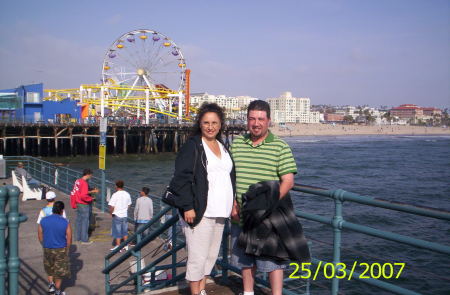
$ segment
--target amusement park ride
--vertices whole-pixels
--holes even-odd
[[[84,84],[74,89],[45,89],[47,95],[46,100],[60,101],[68,98],[77,101],[82,107],[82,117],[88,117],[92,111],[97,115],[101,116],[142,117],[145,124],[149,124],[150,119],[158,114],[169,117],[177,118],[179,122],[190,120],[190,112],[196,110],[190,107],[189,97],[190,79],[190,70],[186,68],[185,59],[180,49],[173,40],[158,32],[146,29],[140,29],[123,34],[113,42],[106,52],[103,62],[101,84]]]

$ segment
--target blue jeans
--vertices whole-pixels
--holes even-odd
[[[89,206],[85,206],[81,205],[80,207],[79,203],[77,207],[76,228],[76,240],[79,241],[84,242],[88,242],[88,238],[89,218],[89,213],[90,211]]]
[[[135,232],[138,232],[136,231],[147,224],[145,223],[137,223],[136,221],[135,226]],[[150,234],[152,226],[149,228],[147,228],[144,232],[143,231],[141,236],[142,238],[144,237],[149,234]]]

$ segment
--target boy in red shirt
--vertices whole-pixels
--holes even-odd
[[[75,181],[74,187],[71,193],[71,203],[72,207],[77,209],[76,228],[76,241],[87,245],[93,242],[88,240],[88,232],[90,215],[90,205],[94,199],[89,194],[93,193],[97,193],[100,191],[96,188],[90,191],[88,185],[87,181],[92,177],[93,173],[91,169],[84,169],[82,178]]]

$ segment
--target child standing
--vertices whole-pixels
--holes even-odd
[[[110,200],[108,204],[109,206],[109,211],[113,217],[112,224],[112,235],[115,240],[115,247],[110,250],[116,249],[120,244],[122,239],[125,241],[128,237],[128,219],[127,221],[128,213],[128,209],[131,204],[131,198],[129,193],[124,190],[124,182],[121,180],[117,180],[115,184],[116,186],[116,192],[112,195]]]
[[[151,199],[148,195],[150,190],[146,187],[143,187],[140,193],[140,197],[137,199],[134,211],[135,231],[142,227],[152,219],[153,215],[153,203]],[[149,234],[150,230],[148,229],[141,234],[145,235]]]
[[[52,214],[53,214],[52,211],[55,201],[56,197],[56,194],[52,191],[48,191],[45,197],[47,201],[48,202],[46,206],[41,209],[38,217],[37,224],[40,224],[41,219]],[[66,215],[64,210],[63,209],[62,216],[62,217],[66,218]]]

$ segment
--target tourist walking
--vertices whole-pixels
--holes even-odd
[[[83,245],[88,245],[92,243],[88,238],[88,234],[90,215],[90,204],[95,200],[90,194],[99,192],[100,191],[96,188],[89,190],[88,180],[92,177],[93,173],[92,170],[87,168],[83,170],[83,176],[79,179],[76,180],[70,197],[72,208],[76,209],[77,213],[76,222],[76,241],[81,243]]]
[[[148,223],[153,217],[153,202],[149,196],[150,189],[144,186],[140,192],[140,197],[136,201],[134,212],[135,228],[135,232],[141,227]],[[145,235],[149,234],[150,230],[151,229],[147,229],[141,234]]]
[[[116,188],[116,192],[112,195],[110,200],[108,204],[109,206],[109,211],[112,216],[112,235],[114,239],[115,243],[115,247],[111,249],[111,251],[117,248],[120,244],[122,239],[124,242],[128,237],[128,210],[130,205],[132,204],[130,194],[124,190],[124,183],[122,180],[118,180],[115,182]],[[127,247],[124,248],[127,250]]]
[[[70,277],[69,251],[72,238],[72,230],[70,224],[66,218],[62,217],[64,210],[64,203],[60,201],[56,201],[53,206],[52,210],[53,214],[42,218],[38,227],[38,238],[43,247],[44,257],[43,261],[45,270],[48,276],[48,292],[57,295],[64,295],[65,293],[61,291],[61,287],[62,279]]]
[[[37,224],[39,224],[42,219],[43,218],[52,214],[53,214],[52,210],[55,202],[56,200],[56,194],[52,191],[48,191],[45,196],[46,199],[48,203],[47,204],[47,205],[40,210],[39,215],[37,220]],[[66,214],[64,209],[62,215],[65,219],[66,218]]]
[[[182,218],[181,225],[186,238],[187,256],[187,263],[186,278],[189,282],[191,294],[206,294],[205,289],[206,276],[210,274],[217,259],[222,237],[225,219],[229,217],[232,210],[235,192],[234,184],[235,180],[234,166],[229,152],[222,141],[222,133],[224,126],[224,110],[215,103],[201,105],[194,127],[194,133],[182,147],[176,158],[174,175],[168,189],[176,196],[176,205]]]
[[[301,254],[305,254],[302,259],[309,260],[309,252],[301,228],[295,232],[295,241],[288,245],[284,244],[277,248],[277,243],[283,243],[285,239],[291,241],[292,237],[273,236],[274,232],[268,232],[265,227],[265,236],[258,236],[259,232],[253,232],[261,240],[255,241],[249,232],[244,232],[244,236],[239,237],[242,231],[243,219],[237,213],[242,206],[242,194],[248,194],[248,200],[256,197],[257,203],[263,196],[270,200],[275,195],[277,204],[271,208],[264,208],[267,212],[276,211],[264,218],[270,218],[274,215],[283,215],[274,208],[281,206],[289,211],[289,221],[296,222],[295,214],[292,221],[293,210],[291,199],[286,196],[294,184],[294,175],[297,171],[296,163],[288,144],[269,131],[270,122],[270,106],[266,101],[256,100],[249,104],[247,112],[247,126],[250,133],[234,139],[231,150],[236,169],[237,205],[233,211],[232,217],[233,221],[231,229],[232,239],[232,263],[242,271],[244,295],[253,295],[255,275],[256,270],[268,273],[273,295],[282,295],[283,279],[283,271],[289,263],[289,257],[285,257],[284,253],[276,253],[279,248],[294,247],[299,254],[293,258],[297,259]],[[284,219],[279,217],[275,220],[269,220],[268,224],[277,225],[283,225]],[[250,231],[252,225],[244,224]],[[245,243],[251,243],[252,247],[246,247]],[[271,253],[263,253],[268,249],[272,249]],[[268,197],[260,192],[269,192]],[[252,213],[249,210],[240,213]],[[265,244],[269,238],[271,243]],[[252,218],[251,214],[244,217]]]

